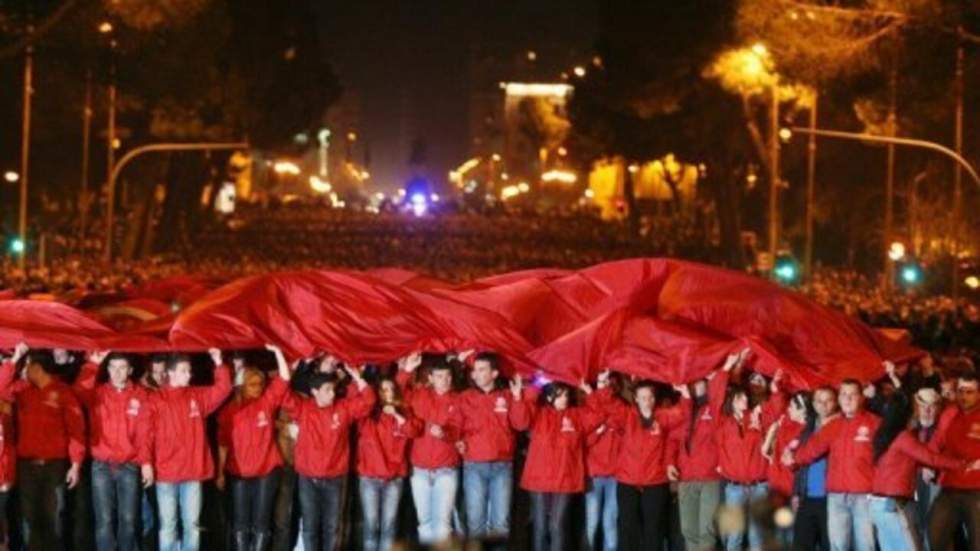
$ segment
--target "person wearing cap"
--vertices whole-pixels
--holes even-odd
[[[933,446],[937,434],[938,420],[942,402],[942,397],[936,388],[930,387],[922,387],[914,395],[914,418],[912,424],[912,430],[919,442],[928,446]],[[938,472],[928,467],[921,467],[916,474],[916,481],[914,511],[913,520],[923,548],[928,551],[928,516],[933,504],[939,493]]]

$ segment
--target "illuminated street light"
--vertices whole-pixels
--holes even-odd
[[[570,184],[577,182],[577,175],[573,172],[554,169],[542,174],[541,179],[545,182],[558,182]]]
[[[357,136],[356,132],[350,131],[347,135],[347,140],[351,142],[355,142],[357,140]]]
[[[526,182],[520,182],[517,186],[519,192],[523,193],[527,193],[530,191],[530,187],[528,183]]]
[[[16,183],[19,179],[19,174],[14,171],[6,171],[4,174],[4,180],[9,183]]]
[[[967,287],[973,290],[980,288],[980,279],[976,276],[968,276],[964,281]]]
[[[751,48],[754,53],[760,57],[764,57],[768,56],[768,51],[765,45],[760,42],[756,42]]]
[[[639,171],[639,167],[638,165],[634,163],[629,165],[628,170],[631,174],[635,174]]]
[[[591,189],[586,189],[583,194],[586,198],[590,199],[594,198],[595,194],[593,190]]]
[[[783,127],[779,131],[779,136],[781,140],[785,143],[790,141],[792,137],[792,131],[788,128]]]
[[[562,146],[563,147],[559,147],[557,151],[558,155],[563,157],[567,155],[568,153],[567,149],[566,148]]]
[[[113,26],[111,22],[107,21],[102,21],[99,26],[98,29],[100,33],[105,34],[111,33],[113,30]]]
[[[530,61],[534,61],[537,59],[537,55],[535,51],[531,50],[527,52],[527,59]]]
[[[521,193],[519,187],[515,185],[509,185],[501,189],[501,199],[506,200],[515,197]]]
[[[577,77],[582,78],[586,75],[586,70],[584,67],[580,66],[576,66],[573,70],[574,73]]]
[[[891,244],[887,253],[889,258],[893,261],[897,262],[903,259],[906,253],[906,249],[903,243],[896,241]]]
[[[323,180],[317,176],[315,175],[309,177],[309,183],[312,190],[318,193],[328,193],[332,191],[332,185],[328,182]]]
[[[301,173],[299,166],[294,163],[290,161],[276,161],[273,167],[274,172],[278,174],[284,174],[297,175]]]

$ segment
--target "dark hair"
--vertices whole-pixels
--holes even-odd
[[[308,382],[310,391],[321,388],[324,384],[332,384],[336,387],[338,383],[339,379],[335,372],[325,373],[317,371],[309,375]]]
[[[893,442],[903,431],[907,430],[912,411],[905,393],[897,392],[884,401],[880,412],[881,416],[881,422],[874,436],[872,444],[873,448],[873,460],[875,464],[889,448]]]
[[[428,368],[430,373],[435,371],[446,370],[453,371],[453,365],[447,361],[437,361],[429,365]]]
[[[572,387],[564,383],[558,382],[552,382],[544,386],[540,395],[540,400],[542,404],[553,405],[554,400],[563,393],[568,395],[569,405],[570,406],[574,405],[574,393]]]
[[[179,364],[185,362],[192,365],[192,359],[189,355],[181,353],[174,353],[169,356],[167,360],[166,369],[167,372],[175,371],[178,365]]]
[[[395,397],[395,403],[393,404],[400,412],[402,408],[404,399],[401,389],[393,376],[387,375],[381,375],[372,385],[378,397],[373,408],[371,416],[375,420],[379,418],[385,405],[383,404],[380,396],[381,392],[381,386],[386,382],[391,383],[394,389]]]
[[[133,362],[130,356],[127,354],[119,352],[113,352],[108,354],[104,361],[103,360],[103,365],[108,366],[110,362],[117,360],[122,360],[126,362],[132,369],[133,365]]]
[[[740,385],[733,385],[728,387],[722,409],[723,416],[734,416],[733,403],[735,398],[741,395],[745,396],[748,401],[750,394],[748,390]]]
[[[499,356],[495,353],[491,352],[482,352],[477,354],[474,358],[474,364],[478,361],[484,361],[490,364],[490,367],[492,370],[499,371],[500,367],[500,360]]]
[[[149,363],[167,363],[168,359],[167,355],[163,353],[153,353],[149,358]]]
[[[851,378],[847,378],[842,380],[838,388],[842,388],[848,385],[852,386],[856,386],[860,394],[863,386],[859,380]]]
[[[980,379],[975,371],[971,370],[967,370],[960,373],[957,378],[960,381],[977,383],[980,384]]]
[[[45,372],[50,375],[56,375],[57,372],[53,354],[50,350],[35,350],[33,349],[28,351],[23,360],[23,365],[26,366],[32,364],[39,364]]]

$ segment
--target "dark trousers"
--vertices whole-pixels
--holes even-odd
[[[817,549],[824,551],[829,551],[830,547],[829,542],[826,498],[801,498],[795,519],[793,542],[793,550],[798,551],[811,551]]]
[[[652,486],[633,486],[618,482],[617,489],[619,549],[659,551],[663,549],[668,527],[669,484],[663,484]]]
[[[299,475],[298,488],[302,519],[302,536],[305,551],[333,551],[339,534],[340,508],[344,481],[344,477],[324,478],[314,478]]]
[[[92,490],[95,519],[97,546],[99,550],[108,550],[131,551],[139,549],[137,531],[140,508],[140,468],[135,464],[113,464],[94,460],[92,467]]]
[[[17,461],[17,476],[22,514],[28,529],[28,551],[59,551],[64,549],[64,517],[66,510],[66,491],[65,478],[68,468],[67,460],[59,460],[37,461],[22,459]]]
[[[272,512],[279,486],[280,470],[276,469],[265,476],[253,478],[228,478],[232,504],[232,523],[235,548],[243,551],[247,550],[264,551],[270,545],[270,528]]]
[[[950,548],[962,524],[966,526],[969,549],[980,549],[980,501],[980,491],[971,491],[942,489],[931,510],[929,521],[929,542],[931,551],[945,551]]]
[[[568,509],[573,494],[557,493],[531,492],[531,504],[533,524],[533,551],[564,551],[565,525]]]
[[[281,469],[278,490],[274,506],[273,519],[273,536],[272,551],[292,551],[296,543],[296,525],[294,511],[294,505],[296,498],[296,490],[298,475],[290,465],[284,465]]]

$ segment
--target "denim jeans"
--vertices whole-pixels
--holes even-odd
[[[359,477],[359,489],[363,519],[363,551],[386,551],[391,549],[397,528],[398,512],[404,482],[402,478],[387,480],[369,477]]]
[[[934,504],[930,515],[929,530],[929,540],[930,548],[934,550],[944,550],[949,548],[951,542],[955,540],[962,524],[966,526],[968,539],[972,549],[980,548],[980,491],[956,490],[943,488]]]
[[[200,481],[188,481],[172,483],[158,482],[156,486],[160,525],[159,534],[159,543],[160,551],[198,551],[200,544],[200,526],[199,522],[202,504],[202,485]],[[181,538],[178,543],[177,536],[178,508],[181,527]]]
[[[92,490],[95,519],[95,528],[96,544],[98,549],[126,551],[137,550],[139,539],[137,535],[137,520],[140,509],[140,468],[134,463],[114,464],[95,460],[92,464]]]
[[[301,531],[304,551],[333,551],[338,537],[339,531],[341,507],[341,499],[344,477],[322,478],[316,478],[300,475],[298,481],[298,489],[302,519]]]
[[[20,458],[17,463],[17,479],[22,515],[26,525],[27,549],[32,551],[62,550],[65,544],[64,519],[66,511],[66,491],[65,478],[68,467],[67,460],[34,461]]]
[[[832,551],[875,551],[873,524],[870,514],[869,505],[869,494],[859,493],[829,493],[827,497],[828,525],[829,540]]]
[[[531,504],[533,524],[533,551],[564,551],[565,520],[570,502],[573,494],[555,493],[531,492]]]
[[[509,533],[512,486],[512,464],[509,460],[497,462],[465,462],[463,469],[464,493],[466,508],[467,532],[468,538],[479,539],[490,537],[505,539]]]
[[[617,481],[612,477],[591,477],[589,481],[589,486],[585,496],[586,518],[586,549],[592,550],[601,549],[605,551],[615,551],[618,547],[618,525]],[[600,548],[595,540],[601,519],[603,530],[603,544]]]
[[[245,478],[229,477],[229,485],[232,507],[232,527],[235,545],[242,549],[255,549],[265,551],[271,540],[270,526],[274,501],[278,490],[280,471],[276,469],[263,477]]]
[[[721,534],[725,549],[729,551],[740,551],[744,542],[747,526],[749,549],[761,549],[763,541],[760,527],[750,514],[750,504],[755,501],[768,498],[768,485],[764,483],[746,485],[729,482],[725,485],[724,494],[725,512],[730,515],[732,520],[736,521],[728,532]]]
[[[915,550],[917,540],[913,526],[906,503],[899,501],[892,497],[881,497],[871,496],[869,507],[877,537],[878,545],[881,550],[894,549],[902,549]]]
[[[420,468],[414,468],[410,479],[412,492],[419,524],[418,533],[420,543],[428,545],[447,540],[451,534],[451,521],[459,480],[459,474],[456,468],[425,469]]]
[[[715,519],[721,496],[721,481],[686,481],[678,483],[678,497],[681,528],[687,551],[702,551],[715,549]]]

